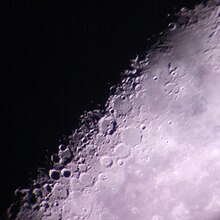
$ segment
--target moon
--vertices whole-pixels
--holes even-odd
[[[46,173],[40,173],[29,189],[20,189],[16,190],[17,201],[8,208],[8,219],[77,220],[206,220],[220,220],[220,97],[220,7],[218,1],[209,1],[190,10],[183,8],[179,11],[177,21],[170,24],[160,37],[157,43],[145,53],[131,60],[130,69],[123,72],[121,81],[116,87],[115,93],[109,96],[104,109],[87,112],[81,117],[82,125],[66,138],[66,143],[59,146],[57,154],[52,156],[53,168]]]

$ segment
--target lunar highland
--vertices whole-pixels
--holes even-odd
[[[15,192],[17,199],[8,210],[8,219],[21,220],[110,220],[220,220],[220,78],[220,7],[218,1],[209,1],[205,4],[201,4],[190,10],[183,8],[179,11],[177,21],[169,25],[155,45],[144,54],[137,57],[131,61],[130,68],[123,73],[121,82],[117,85],[115,93],[109,97],[104,110],[96,110],[85,113],[81,118],[81,126],[63,140],[58,149],[58,153],[52,156],[53,168],[46,173],[42,172],[37,178],[29,189],[19,189]]]

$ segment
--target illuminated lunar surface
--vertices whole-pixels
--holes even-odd
[[[45,175],[40,175],[30,189],[17,190],[16,194],[20,199],[8,209],[9,218],[22,220],[29,219],[56,220],[183,220],[220,220],[220,214],[220,70],[220,8],[217,2],[213,1],[205,5],[196,6],[193,10],[182,9],[179,13],[179,18],[175,24],[171,24],[157,44],[153,47],[143,56],[138,57],[132,61],[130,70],[124,71],[122,81],[117,87],[115,94],[108,98],[105,111],[96,110],[92,112],[88,112],[81,118],[82,126],[66,139],[66,143],[59,146],[58,154],[52,156],[53,168]],[[15,212],[16,206],[20,209]]]

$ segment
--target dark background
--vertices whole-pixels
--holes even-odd
[[[191,7],[200,1],[161,0],[112,1],[103,0],[81,1],[70,0],[56,1],[23,0],[15,1],[7,1],[2,8],[4,12],[1,16],[3,23],[3,28],[1,32],[2,45],[4,49],[4,63],[1,74],[1,88],[3,96],[1,106],[3,110],[1,123],[3,130],[1,139],[0,158],[0,188],[1,212],[6,209],[13,200],[13,193],[16,188],[27,186],[28,179],[36,174],[37,168],[45,165],[47,160],[44,156],[57,152],[58,140],[65,134],[70,134],[72,130],[78,126],[79,116],[86,110],[91,110],[104,105],[109,93],[109,87],[119,81],[121,72],[129,67],[129,60],[133,58],[138,54],[145,52],[155,40],[147,41],[148,38],[158,34],[168,25],[169,21],[167,14],[183,7]]]

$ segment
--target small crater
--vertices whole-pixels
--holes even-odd
[[[100,119],[99,122],[99,128],[100,132],[106,135],[108,134],[111,135],[115,132],[116,128],[116,123],[114,119],[110,117],[104,117]]]
[[[100,164],[105,167],[107,168],[112,166],[113,162],[113,160],[108,156],[102,156],[100,159]]]
[[[141,124],[140,128],[141,130],[145,130],[146,129],[146,125],[145,124]]]
[[[175,23],[169,23],[168,26],[169,30],[172,31],[176,30],[176,26],[177,27]]]
[[[70,177],[71,173],[70,170],[64,168],[64,169],[61,170],[61,174],[62,176],[67,178]]]
[[[59,145],[59,150],[63,151],[66,150],[66,146],[64,144],[60,144],[62,145]]]
[[[153,79],[154,80],[156,81],[158,78],[157,76],[154,76]]]
[[[122,143],[120,144],[119,144],[115,147],[113,152],[116,157],[121,158],[125,158],[129,156],[130,154],[130,148],[129,146]]]
[[[58,180],[60,177],[60,173],[56,170],[53,169],[49,171],[49,177],[54,180]]]
[[[107,180],[107,178],[106,174],[102,173],[100,173],[98,177],[99,180]]]

